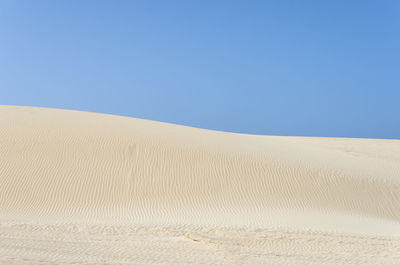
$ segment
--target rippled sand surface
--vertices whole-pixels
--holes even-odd
[[[393,140],[260,136],[220,132],[125,117],[76,111],[28,107],[0,106],[0,264],[343,264],[400,264],[400,140]]]

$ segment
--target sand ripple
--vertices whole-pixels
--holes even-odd
[[[399,264],[400,208],[400,140],[258,136],[220,132],[118,116],[43,108],[0,106],[0,263],[11,264]]]

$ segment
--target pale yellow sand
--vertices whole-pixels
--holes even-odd
[[[213,131],[125,117],[84,112],[30,107],[0,106],[0,264],[400,264],[400,140],[392,140],[259,136]]]

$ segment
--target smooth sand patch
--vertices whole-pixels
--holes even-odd
[[[14,264],[400,264],[400,140],[392,140],[262,136],[238,134],[206,130],[133,118],[76,111],[29,107],[0,106],[0,262]]]

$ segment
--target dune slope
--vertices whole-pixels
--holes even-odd
[[[63,243],[63,236],[78,242],[85,240],[101,240],[82,236],[79,230],[91,235],[100,230],[98,237],[105,239],[110,236],[120,238],[146,234],[146,238],[135,238],[139,242],[146,242],[156,235],[165,239],[158,247],[174,246],[189,252],[182,260],[181,264],[235,264],[266,264],[261,260],[253,260],[240,249],[235,249],[239,243],[256,251],[278,249],[282,255],[273,264],[292,264],[296,256],[284,255],[289,250],[300,248],[305,238],[312,239],[320,246],[324,236],[332,239],[325,241],[326,253],[333,253],[337,245],[326,246],[326,242],[344,242],[350,239],[349,246],[339,246],[341,257],[352,257],[351,253],[344,252],[359,244],[358,253],[369,248],[370,261],[382,254],[381,264],[399,264],[400,248],[400,140],[393,140],[260,136],[220,132],[119,116],[64,110],[29,107],[0,106],[0,235],[8,242],[0,245],[0,263],[21,264],[38,261],[50,264],[69,264],[75,260],[84,263],[101,263],[95,256],[113,249],[117,244],[89,251],[88,259],[57,254]],[[313,255],[311,261],[329,261],[333,264],[347,264],[345,258],[336,263],[322,255],[319,260],[316,253],[324,253],[308,245],[297,257],[298,264],[313,264],[305,256]],[[116,260],[105,260],[111,264],[144,264],[149,262],[134,255]],[[16,252],[16,246],[24,245],[24,249],[32,249],[42,243],[41,248],[49,250],[57,246],[53,254]],[[289,243],[301,238],[297,245],[287,249],[273,238],[286,238]],[[45,240],[49,229],[57,236],[59,246]],[[221,248],[230,249],[230,255],[241,253],[243,259],[228,257]],[[160,260],[174,259],[178,265],[179,257],[171,257],[166,254]],[[184,244],[194,244],[194,250],[190,247],[185,248]],[[365,260],[359,259],[359,264],[367,264]],[[204,254],[192,256],[197,251]],[[179,241],[172,241],[180,234]],[[200,248],[198,242],[205,242]]]

